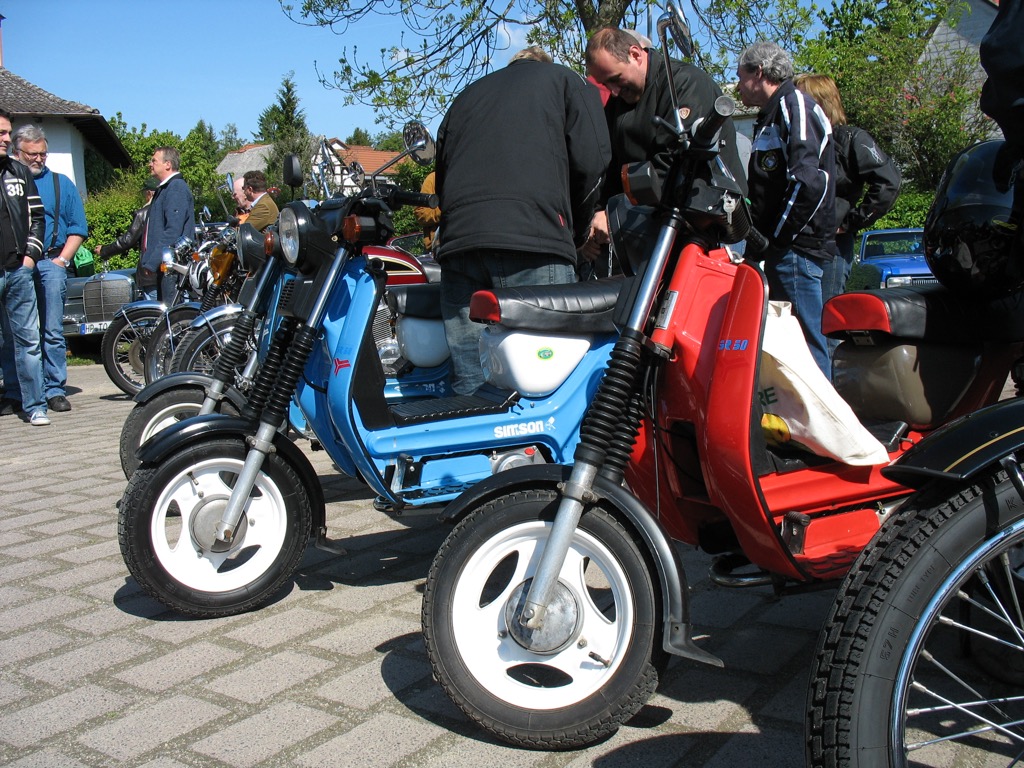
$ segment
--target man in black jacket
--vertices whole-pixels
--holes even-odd
[[[831,357],[827,341],[821,331],[823,267],[836,255],[835,149],[831,137],[831,126],[821,107],[794,86],[792,60],[782,48],[773,42],[758,42],[743,50],[738,61],[738,90],[744,105],[760,107],[754,132],[748,168],[749,195],[753,225],[767,240],[766,251],[753,253],[763,242],[748,239],[746,257],[763,261],[771,299],[791,302],[793,314],[799,321],[812,356],[827,379],[831,380]]]
[[[10,114],[0,108],[0,263],[0,325],[2,329],[4,352],[0,357],[3,363],[4,397],[0,405],[0,415],[8,415],[24,409],[32,425],[43,426],[50,424],[43,392],[43,374],[39,319],[35,282],[35,265],[42,257],[45,222],[43,206],[29,169],[10,157],[12,124]]]
[[[654,118],[659,117],[674,125],[671,94],[664,58],[633,31],[607,27],[596,31],[588,42],[586,53],[587,74],[611,93],[605,108],[612,145],[612,156],[602,196],[602,203],[622,191],[620,170],[624,164],[649,160],[662,177],[668,170],[674,136],[668,129],[655,123]],[[695,120],[711,113],[715,100],[723,93],[707,73],[692,64],[671,60],[676,100],[684,126],[689,128]],[[744,192],[746,188],[745,172],[737,152],[735,128],[731,120],[727,120],[721,131],[721,158]],[[591,245],[607,242],[607,225],[603,211],[595,217],[595,235]]]
[[[474,291],[485,288],[574,282],[579,248],[587,238],[610,153],[608,135],[597,90],[570,69],[537,57],[537,52],[530,49],[507,66],[472,83],[453,101],[438,130],[436,184],[441,210],[439,260],[442,269],[441,292],[445,331],[451,353],[453,389],[458,394],[471,394],[485,382],[479,358],[480,325],[468,319],[469,300]]]

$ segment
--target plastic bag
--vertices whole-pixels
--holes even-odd
[[[764,335],[758,393],[764,415],[762,425],[766,438],[771,443],[796,447],[852,465],[871,465],[888,463],[889,458],[884,446],[864,428],[850,407],[825,377],[812,357],[797,318],[792,315],[790,302],[769,302],[768,315]]]
[[[94,254],[87,248],[83,245],[80,245],[73,257],[73,265],[76,277],[81,277],[90,276],[95,274],[95,267]]]

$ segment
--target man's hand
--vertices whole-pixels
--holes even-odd
[[[598,211],[593,218],[585,241],[577,250],[580,256],[587,261],[595,261],[601,254],[602,246],[609,242],[606,215],[604,211]]]

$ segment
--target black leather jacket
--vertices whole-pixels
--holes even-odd
[[[133,219],[129,229],[117,237],[113,243],[101,246],[99,256],[102,260],[112,256],[125,253],[134,247],[141,246],[141,240],[145,230],[150,206],[148,204],[134,211]]]
[[[0,158],[0,201],[7,209],[18,250],[18,254],[5,257],[2,267],[6,269],[14,269],[20,266],[22,257],[27,255],[37,262],[42,258],[43,250],[42,244],[45,228],[45,212],[30,171],[27,167],[8,157]]]

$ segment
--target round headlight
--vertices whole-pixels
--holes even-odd
[[[300,243],[298,218],[295,211],[288,206],[280,211],[278,226],[278,233],[283,254],[288,264],[294,266],[298,260]]]

